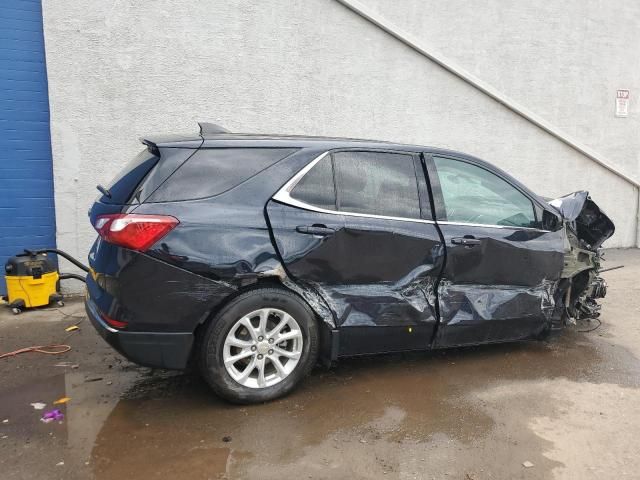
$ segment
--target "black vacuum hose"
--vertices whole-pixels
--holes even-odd
[[[33,251],[25,249],[25,252],[30,255],[41,253],[54,253],[64,258],[69,261],[82,270],[88,273],[90,272],[89,268],[65,252],[61,250],[55,249],[44,249]],[[70,274],[62,274],[65,275],[72,275]]]
[[[78,280],[86,283],[86,279],[82,276],[77,274],[71,273],[61,273],[58,278],[62,280],[67,279],[76,279]]]

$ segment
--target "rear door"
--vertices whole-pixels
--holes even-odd
[[[426,158],[433,193],[437,220],[445,241],[447,256],[445,266],[438,290],[441,320],[435,343],[439,347],[531,338],[549,327],[555,308],[554,294],[563,266],[563,236],[561,230],[549,231],[541,228],[542,207],[515,182],[484,164],[470,159],[434,155]]]
[[[434,286],[443,261],[443,252],[431,212],[423,168],[419,157],[409,152],[348,150],[326,153],[311,163],[283,187],[268,204],[268,215],[276,243],[289,275],[306,288],[312,288],[323,297],[333,311],[340,334],[340,355],[428,348],[436,323]]]

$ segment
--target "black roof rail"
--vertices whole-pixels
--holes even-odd
[[[204,122],[198,122],[200,130],[200,136],[215,134],[230,133],[228,130],[221,126],[216,124]]]

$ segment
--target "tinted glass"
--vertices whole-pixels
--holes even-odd
[[[152,202],[173,201],[203,198],[220,194],[236,186],[295,151],[294,149],[227,148],[223,149],[200,149],[183,164],[149,197],[148,201]]]
[[[420,212],[418,191],[413,160],[411,155],[389,153],[367,152],[339,152],[334,155],[335,176],[339,210],[349,212],[411,218],[420,218]]]
[[[158,157],[146,149],[145,149],[126,165],[106,187],[112,197],[102,196],[100,202],[114,204],[126,204],[133,192],[141,181],[158,162]]]
[[[335,190],[331,157],[328,155],[321,160],[299,181],[291,192],[291,197],[300,201],[325,209],[335,210]]]
[[[446,220],[450,222],[475,223],[476,224],[532,227],[536,226],[534,210],[531,201],[522,193],[510,184],[487,170],[465,162],[435,157],[434,159],[440,181],[446,214]]]
[[[172,148],[160,148],[160,159],[157,164],[137,187],[128,203],[140,203],[146,200],[170,175],[192,155],[197,151],[194,149]]]

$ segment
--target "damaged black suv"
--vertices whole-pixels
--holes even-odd
[[[605,283],[598,275],[601,243],[615,232],[612,222],[583,191],[548,203],[502,170],[469,155],[427,147],[351,139],[234,134],[212,124],[201,124],[200,135],[149,137],[142,140],[146,147],[106,189],[90,210],[91,221],[99,235],[89,254],[91,272],[87,279],[86,309],[95,327],[107,341],[130,360],[148,366],[182,370],[194,362],[216,393],[231,401],[243,403],[265,401],[287,393],[321,360],[330,362],[342,356],[426,349],[543,338],[573,319],[599,315],[596,299],[605,295]]]

